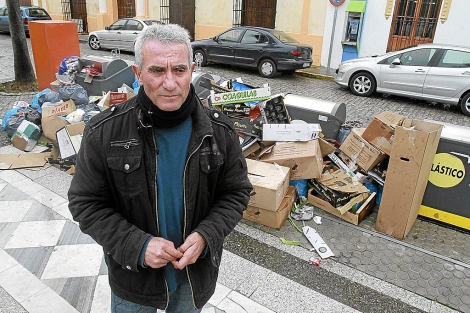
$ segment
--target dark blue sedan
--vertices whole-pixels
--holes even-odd
[[[204,66],[209,62],[239,66],[257,68],[261,76],[268,78],[273,77],[277,71],[283,71],[291,73],[298,69],[310,67],[312,63],[312,55],[313,49],[311,46],[300,43],[291,36],[281,31],[272,29],[258,27],[242,26],[230,29],[214,37],[208,39],[193,41],[192,44],[194,59],[197,65]]]
[[[21,6],[20,9],[24,27],[26,35],[29,35],[29,22],[32,21],[47,20],[51,20],[50,16],[43,8],[35,6]],[[9,14],[7,6],[2,6],[4,7],[0,7],[0,32],[10,32]]]

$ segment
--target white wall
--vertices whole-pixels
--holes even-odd
[[[448,15],[448,19],[442,24],[440,18],[436,30],[434,38],[434,43],[441,43],[459,45],[470,46],[470,33],[469,26],[465,24],[467,24],[469,19],[470,13],[470,6],[469,0],[453,0],[451,4],[450,10]]]
[[[365,15],[362,28],[362,33],[360,43],[359,57],[384,54],[386,51],[390,32],[391,22],[393,18],[393,13],[387,20],[385,17],[385,13],[386,1],[367,0],[367,3]]]

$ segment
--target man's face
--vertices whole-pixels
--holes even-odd
[[[133,69],[138,79],[140,85],[143,86],[147,95],[158,108],[164,111],[174,111],[180,108],[183,103],[186,99],[190,90],[190,85],[195,64],[188,65],[188,47],[184,44],[175,43],[170,45],[154,40],[147,40],[142,47],[142,68],[140,71],[134,64]]]

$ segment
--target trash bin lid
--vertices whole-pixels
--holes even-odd
[[[464,142],[470,144],[470,128],[468,127],[457,125],[452,124],[439,121],[429,120],[424,120],[432,123],[436,123],[444,126],[441,133],[441,138],[449,139],[451,140]]]
[[[337,103],[329,101],[308,97],[292,94],[284,94],[284,102],[286,106],[288,106],[312,110],[334,116],[340,120],[344,122],[346,119],[346,107],[344,103]]]

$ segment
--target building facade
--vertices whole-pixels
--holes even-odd
[[[326,12],[326,18],[324,38],[321,57],[321,66],[336,68],[340,62],[357,57],[377,55],[422,43],[432,42],[437,43],[470,46],[470,33],[465,30],[465,21],[470,12],[470,7],[467,0],[354,0],[338,1],[343,3],[336,6],[330,3],[335,1],[331,0]],[[334,22],[336,14],[336,24]]]
[[[353,58],[380,54],[420,43],[431,42],[470,46],[470,32],[465,31],[465,22],[470,13],[469,0],[24,0],[23,0],[19,4],[31,4],[44,7],[55,20],[72,20],[77,22],[78,32],[83,33],[101,29],[122,17],[146,17],[160,20],[165,23],[177,23],[187,28],[194,39],[209,38],[233,26],[242,25],[262,26],[285,31],[301,42],[313,46],[313,65],[336,68],[340,62]],[[5,0],[0,0],[0,5],[5,4]]]

